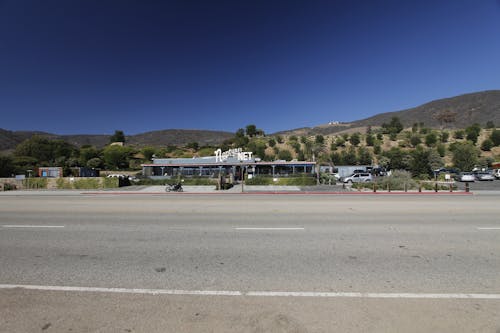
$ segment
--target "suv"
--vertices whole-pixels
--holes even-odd
[[[343,181],[345,183],[353,183],[366,182],[370,182],[374,179],[372,179],[372,175],[369,173],[356,173],[344,178]]]

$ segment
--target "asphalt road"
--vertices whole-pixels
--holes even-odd
[[[344,331],[399,332],[403,331],[500,332],[500,197],[496,195],[228,195],[161,194],[157,195],[69,194],[2,196],[0,202],[0,332],[128,332],[321,332]]]

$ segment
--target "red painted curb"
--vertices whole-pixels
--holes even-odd
[[[162,195],[160,196],[167,195],[418,195],[416,196],[423,195],[473,195],[473,192],[310,192],[306,191],[288,192],[259,191],[261,192],[255,192],[220,193],[208,192],[180,192],[172,193],[164,192],[166,193],[158,192],[81,192],[81,194],[100,195]]]

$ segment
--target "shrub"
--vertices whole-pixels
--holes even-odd
[[[84,179],[76,179],[73,183],[73,187],[76,189],[98,189],[99,187],[99,179],[97,178],[86,178]]]
[[[410,144],[415,147],[419,144],[421,143],[421,139],[419,135],[415,134],[411,136],[410,140]]]
[[[63,178],[58,178],[56,181],[57,188],[60,189],[72,189],[72,184],[68,181],[67,181]]]
[[[500,130],[495,130],[497,129],[493,130],[490,136],[490,140],[491,140],[494,146],[499,146],[500,144]]]
[[[3,186],[3,190],[5,191],[16,190],[17,188],[18,187],[14,184],[10,183],[4,183]]]
[[[25,188],[34,189],[46,189],[47,187],[47,179],[45,178],[27,178],[23,180],[23,185]]]
[[[379,188],[384,189],[388,189],[388,185],[391,190],[404,190],[406,185],[406,189],[413,189],[417,188],[417,184],[412,178],[411,173],[405,170],[393,170],[390,176],[383,177],[377,182]]]
[[[316,179],[311,175],[300,175],[296,177],[287,177],[277,178],[277,181],[275,182],[272,176],[264,176],[260,175],[260,176],[249,179],[245,181],[245,185],[271,185],[294,186],[309,186],[316,185]]]
[[[457,130],[456,132],[455,130],[454,137],[456,139],[463,139],[465,137],[465,133],[464,130]]]
[[[118,188],[119,186],[119,179],[114,177],[113,178],[103,177],[102,180],[102,187],[105,188]]]
[[[428,147],[434,146],[435,145],[437,141],[437,137],[435,133],[433,132],[431,132],[427,134],[425,138],[425,142]]]
[[[486,151],[490,151],[491,149],[494,145],[493,141],[489,139],[487,139],[483,141],[481,145],[481,150]]]
[[[448,141],[449,137],[449,133],[444,131],[441,133],[440,140],[442,143],[446,143]]]
[[[335,185],[337,181],[337,179],[332,175],[325,173],[321,173],[320,176],[320,183],[322,184]]]

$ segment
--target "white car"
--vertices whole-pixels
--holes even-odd
[[[479,181],[492,181],[496,178],[491,173],[487,172],[477,172],[475,175],[476,179]]]
[[[344,178],[343,181],[345,183],[354,183],[367,182],[371,182],[373,179],[371,174],[369,173],[355,173],[350,176]]]
[[[493,175],[494,175],[496,179],[500,179],[500,169],[495,169]]]
[[[476,179],[474,174],[470,172],[463,172],[458,175],[457,180],[461,182],[474,182]]]

